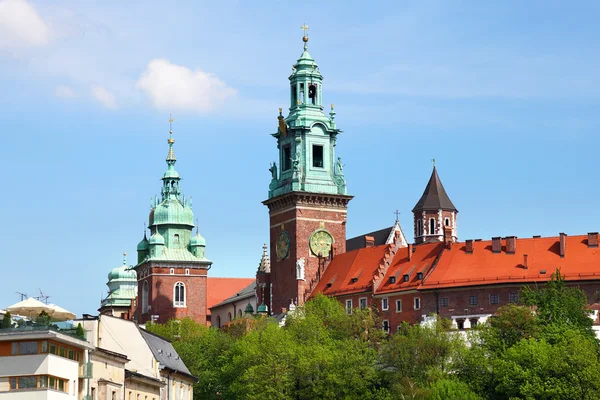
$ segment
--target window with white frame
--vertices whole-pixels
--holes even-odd
[[[174,268],[170,268],[170,275],[174,275]]]
[[[360,309],[366,309],[367,307],[367,298],[360,298],[359,301],[359,305]]]
[[[353,306],[352,303],[352,299],[349,299],[345,301],[345,305],[346,313],[348,314],[352,314],[352,310]]]
[[[499,295],[497,294],[490,294],[489,299],[490,306],[491,305],[495,305],[499,304]]]
[[[396,312],[402,312],[402,300],[398,299],[397,301],[396,299]]]
[[[419,310],[421,306],[421,301],[420,297],[415,297],[414,300],[414,310]]]
[[[381,306],[383,311],[387,311],[389,308],[388,298],[387,297],[382,299]]]
[[[383,320],[382,323],[382,327],[384,332],[386,333],[390,333],[390,328],[389,321],[387,320]]]
[[[188,275],[190,274],[190,270],[189,269],[185,269],[185,274]]]
[[[177,282],[174,287],[174,306],[177,307],[185,307],[186,303],[185,294],[185,286],[183,282]]]

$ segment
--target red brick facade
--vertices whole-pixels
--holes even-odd
[[[138,267],[138,303],[137,318],[139,323],[144,323],[151,320],[153,316],[157,316],[154,322],[164,323],[173,318],[181,319],[189,316],[197,322],[206,324],[207,312],[207,270],[202,268],[194,268],[188,265],[171,263],[155,263],[151,262]],[[175,306],[174,298],[175,292],[175,285],[179,282],[183,283],[185,290],[185,300],[183,305]],[[146,284],[148,289],[147,297],[144,292]],[[144,303],[147,298],[147,304]]]
[[[269,309],[275,314],[279,313],[293,301],[297,304],[303,304],[305,297],[319,278],[319,263],[323,264],[325,260],[318,257],[310,250],[309,240],[312,234],[319,229],[324,229],[333,236],[333,252],[345,253],[347,204],[351,197],[345,196],[302,193],[289,193],[264,202],[269,207],[270,213],[270,243],[271,265],[270,281],[272,285],[272,303]],[[290,240],[289,252],[285,258],[278,259],[276,246],[277,238],[284,229],[288,233]],[[297,279],[297,271],[296,264],[303,257],[305,261],[304,270],[304,280]],[[261,293],[257,294],[262,301]],[[326,253],[325,258],[331,256]]]

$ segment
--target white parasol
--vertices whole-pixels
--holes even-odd
[[[47,313],[52,317],[53,320],[58,321],[63,321],[72,320],[76,318],[75,314],[61,307],[54,304],[51,304],[47,306],[50,307],[52,311]]]
[[[25,316],[30,318],[34,316],[38,316],[44,310],[47,314],[52,315],[53,311],[49,305],[45,304],[40,301],[33,298],[28,298],[9,307],[7,309],[11,314],[16,315]]]

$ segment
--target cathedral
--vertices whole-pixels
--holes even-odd
[[[524,286],[545,283],[558,267],[567,282],[585,291],[590,305],[595,304],[600,286],[600,255],[597,231],[586,235],[520,238],[514,236],[459,241],[458,211],[443,185],[434,162],[430,178],[412,210],[414,243],[409,243],[397,219],[392,226],[352,238],[346,237],[347,209],[352,197],[347,191],[342,160],[335,150],[340,130],[337,126],[334,106],[325,112],[323,79],[318,65],[308,51],[308,37],[304,35],[302,52],[289,77],[289,113],[279,109],[277,131],[271,135],[276,141],[279,162],[271,164],[267,199],[262,202],[268,208],[269,240],[263,249],[255,278],[208,278],[212,263],[206,256],[206,242],[195,227],[191,200],[181,196],[179,173],[175,170],[176,160],[172,130],[168,139],[167,168],[162,178],[161,196],[152,200],[148,223],[149,239],[145,233],[137,248],[137,265],[116,267],[109,275],[109,293],[99,311],[133,319],[141,323],[187,317],[219,327],[251,313],[281,317],[319,292],[337,298],[350,314],[357,308],[377,308],[385,332],[394,332],[402,322],[422,323],[435,314],[450,319],[455,329],[466,329],[486,321],[500,306],[517,302],[519,290]]]

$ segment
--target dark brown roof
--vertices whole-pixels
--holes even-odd
[[[372,236],[374,239],[374,246],[377,246],[385,244],[389,236],[391,231],[394,227],[393,226],[387,228],[357,236],[346,240],[346,252],[362,248],[365,248],[365,236]]]
[[[437,173],[436,167],[434,166],[432,174],[425,190],[422,196],[415,206],[412,211],[435,210],[443,209],[449,211],[458,211],[449,198],[445,190]]]

